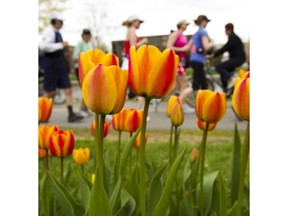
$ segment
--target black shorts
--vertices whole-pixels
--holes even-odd
[[[43,66],[45,72],[44,81],[44,90],[48,92],[55,91],[57,87],[58,88],[63,89],[70,88],[71,86],[67,64],[64,58],[53,58],[45,57],[44,61]]]

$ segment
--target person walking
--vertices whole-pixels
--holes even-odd
[[[72,65],[74,66],[72,69],[75,73],[80,87],[80,83],[78,71],[78,58],[81,52],[84,52],[94,48],[94,45],[91,39],[92,39],[92,35],[90,30],[88,29],[83,29],[82,33],[81,35],[82,39],[75,47],[72,58]],[[83,98],[81,98],[80,107],[80,112],[78,113],[84,117],[89,117],[91,114],[88,109],[84,102]]]
[[[225,25],[225,32],[228,37],[228,40],[224,46],[206,57],[211,58],[216,57],[226,52],[230,53],[229,54],[229,59],[226,61],[221,62],[215,67],[216,71],[220,74],[221,78],[222,86],[224,92],[227,93],[227,87],[229,80],[233,74],[234,70],[238,67],[242,65],[246,61],[246,57],[244,47],[242,42],[240,38],[234,31],[234,25],[231,23],[229,23]],[[232,95],[227,95],[228,97]]]
[[[142,38],[142,39],[137,36],[136,32],[140,27],[140,26],[144,21],[139,18],[138,16],[134,15],[130,15],[127,20],[125,20],[122,24],[122,25],[127,27],[127,31],[126,38],[124,42],[124,47],[122,61],[122,69],[124,69],[128,70],[128,63],[130,47],[134,45],[137,49],[138,48],[143,45],[148,43],[148,39],[146,38]],[[142,109],[144,105],[144,98],[139,96],[138,98],[137,96],[137,109]],[[135,97],[135,96],[128,88],[128,99],[131,99]]]
[[[204,64],[206,59],[205,55],[211,48],[213,44],[209,38],[208,33],[206,29],[207,25],[211,20],[206,17],[208,16],[203,15],[199,15],[195,21],[194,19],[194,23],[199,27],[197,31],[193,36],[192,34],[192,40],[193,42],[191,50],[191,55],[189,61],[190,67],[192,67],[193,71],[193,76],[192,87],[190,87],[190,86],[183,90],[183,91],[180,95],[180,99],[181,97],[182,101],[188,96],[194,92],[192,91],[196,91],[200,89],[207,89],[208,87],[206,80],[206,78],[204,68]]]
[[[188,41],[187,37],[183,35],[184,31],[188,28],[187,27],[190,23],[185,20],[182,20],[177,23],[177,31],[175,31],[171,32],[168,38],[167,42],[166,47],[171,49],[175,51],[175,52],[179,57],[179,63],[177,71],[176,78],[175,89],[181,94],[185,88],[189,87],[189,84],[186,79],[186,71],[184,67],[186,63],[186,53],[190,50],[192,43],[192,38]],[[192,109],[185,103],[184,102],[182,107],[184,113],[190,113],[194,112],[194,109]]]
[[[45,72],[44,83],[44,97],[54,98],[56,92],[56,88],[64,89],[64,93],[66,98],[66,103],[68,111],[68,122],[75,122],[83,119],[83,117],[73,112],[72,99],[72,89],[69,77],[69,71],[67,63],[65,59],[64,53],[64,49],[68,47],[68,41],[63,41],[61,33],[59,31],[63,25],[63,19],[61,15],[57,13],[53,13],[50,18],[50,25],[43,32],[43,39],[40,45],[40,49],[44,51],[44,55],[43,66]]]

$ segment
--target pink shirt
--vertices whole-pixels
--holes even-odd
[[[182,34],[181,32],[177,32],[177,38],[174,44],[175,47],[181,47],[185,46],[188,42],[187,37]],[[176,52],[176,53],[180,58],[184,58],[186,54],[185,52]]]

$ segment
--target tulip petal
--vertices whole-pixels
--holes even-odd
[[[226,94],[222,92],[212,92],[214,93],[210,94],[204,102],[202,109],[203,113],[202,112],[203,118],[203,120],[208,123],[215,123],[221,120],[224,115],[226,112]]]
[[[151,98],[159,98],[164,97],[171,91],[174,86],[176,77],[176,73],[179,62],[179,58],[178,57],[174,52],[174,51],[170,49],[166,49],[160,56],[157,60],[157,63],[154,63],[153,68],[149,74],[149,79],[147,93]]]
[[[96,113],[103,114],[109,114],[112,110],[117,99],[117,90],[114,78],[110,71],[106,71],[105,66],[99,65],[92,70],[87,74],[84,80],[82,88],[82,95],[85,103],[89,109]]]
[[[113,76],[114,78],[117,90],[117,99],[114,105],[112,112],[113,114],[116,113],[120,112],[124,105],[126,98],[127,89],[128,75],[128,71],[126,70],[122,70],[120,67],[116,66],[111,66],[106,68]]]

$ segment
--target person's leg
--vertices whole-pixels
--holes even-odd
[[[197,63],[197,67],[198,67],[197,71],[199,71],[198,75],[200,84],[200,88],[203,89],[208,89],[207,80],[206,82],[206,77],[204,69],[204,64],[202,63]]]

